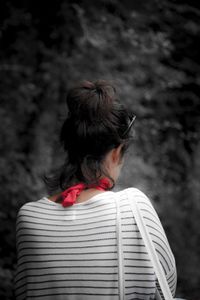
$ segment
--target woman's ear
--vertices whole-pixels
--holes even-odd
[[[120,145],[112,150],[112,159],[114,163],[116,163],[120,164],[122,159],[121,154],[121,150],[123,145],[121,143]]]

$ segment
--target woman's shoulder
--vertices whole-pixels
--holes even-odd
[[[144,218],[145,217],[149,217],[149,215],[154,216],[159,224],[160,224],[160,220],[155,207],[154,206],[154,205],[150,199],[144,192],[137,188],[133,187],[128,187],[130,188],[127,188],[118,192],[119,197],[121,202],[125,201],[128,206],[130,203],[130,201],[136,201],[139,208]]]
[[[44,202],[44,197],[41,198],[35,201],[30,201],[25,203],[19,208],[17,216],[19,217],[23,215],[29,215],[33,210],[35,211],[40,210],[43,206],[44,208],[45,200]]]
[[[137,188],[133,187],[129,187],[129,188],[124,189],[117,192],[117,195],[118,193],[119,197],[121,197],[135,201],[141,202],[141,201],[145,203],[150,203],[151,205],[151,202],[147,195],[144,192]]]

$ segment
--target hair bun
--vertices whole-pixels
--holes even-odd
[[[68,94],[66,100],[70,115],[74,116],[79,119],[88,121],[102,119],[102,117],[108,116],[112,109],[114,98],[115,100],[115,90],[113,86],[107,82],[102,80],[99,80],[94,82],[88,81],[83,81],[77,86],[71,89]]]

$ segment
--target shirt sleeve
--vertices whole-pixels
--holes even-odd
[[[25,247],[25,243],[27,232],[27,228],[26,224],[28,216],[26,216],[26,210],[24,209],[27,205],[26,203],[25,205],[21,207],[18,213],[16,223],[16,241],[17,261],[17,265],[14,278],[14,288],[15,296],[16,300],[21,300],[26,299],[27,279],[27,277],[26,258],[21,255],[21,250]]]
[[[159,259],[160,263],[162,267],[171,291],[173,296],[175,296],[177,281],[177,275],[175,258],[173,254],[163,227],[157,213],[148,197],[144,193],[137,189],[131,188],[129,191],[133,200],[137,198],[137,202],[142,216],[145,224],[152,240]],[[162,298],[164,299],[157,280],[156,285],[158,290]]]

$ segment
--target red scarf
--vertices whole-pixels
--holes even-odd
[[[76,201],[76,199],[83,190],[87,188],[94,188],[98,190],[104,191],[111,187],[110,182],[107,178],[103,178],[99,180],[99,184],[97,185],[93,184],[87,185],[83,183],[80,183],[76,185],[72,186],[61,193],[63,207],[65,207],[72,206]]]

